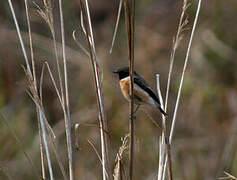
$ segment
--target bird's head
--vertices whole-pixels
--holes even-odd
[[[112,72],[119,75],[119,78],[120,80],[129,76],[129,67],[123,67],[121,68],[120,68],[116,70],[115,70]],[[134,74],[137,75],[137,74],[134,70]]]

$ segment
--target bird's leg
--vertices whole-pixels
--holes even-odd
[[[138,104],[135,109],[135,110],[132,114],[131,116],[130,114],[130,120],[133,116],[134,119],[136,119],[135,113],[137,112],[140,106],[140,104]]]
[[[132,113],[135,114],[137,112],[140,106],[140,104],[138,104],[134,112]]]

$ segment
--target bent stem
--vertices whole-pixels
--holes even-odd
[[[201,4],[202,0],[199,0],[194,21],[193,28],[192,26],[192,31],[190,37],[186,54],[184,62],[184,64],[183,68],[180,82],[179,86],[178,93],[176,101],[174,113],[172,121],[171,129],[169,137],[169,141],[171,145],[172,141],[174,130],[175,124],[176,122],[177,112],[179,105],[180,98],[183,84],[185,72],[186,72],[186,69],[189,58],[191,47],[195,31],[198,19],[201,6]],[[165,172],[164,172],[162,180],[166,179],[165,178]],[[164,171],[165,171],[166,169],[166,165],[167,163],[165,163]],[[167,158],[166,157],[166,162],[167,162]]]
[[[93,71],[94,80],[96,91],[97,102],[99,110],[98,118],[100,127],[101,148],[102,165],[103,173],[103,180],[107,180],[107,173],[108,171],[109,180],[111,177],[111,173],[109,165],[108,152],[108,141],[107,143],[108,138],[106,133],[104,132],[107,131],[107,122],[104,111],[104,101],[102,89],[102,81],[101,76],[102,78],[102,72],[98,63],[95,47],[93,34],[91,22],[90,13],[89,9],[88,2],[89,1],[85,0],[85,6],[82,2],[82,0],[80,0],[81,10],[81,25],[84,33],[86,37],[89,50],[90,58]],[[83,21],[86,20],[88,21]]]
[[[194,35],[195,30],[196,28],[197,22],[199,15],[201,5],[201,1],[203,0],[199,0],[197,9],[193,26],[187,50],[184,64],[182,72],[182,74],[179,87],[176,103],[173,117],[172,122],[171,130],[169,139],[171,144],[172,140],[173,134],[176,121],[177,112],[179,105],[180,97],[183,85],[184,77],[186,71],[187,65],[189,58],[191,47]]]
[[[34,54],[33,49],[32,35],[30,21],[28,5],[28,0],[24,0],[25,7],[26,11],[27,22],[29,38],[30,47],[31,61],[32,65],[33,79],[35,89],[37,92],[37,84],[35,68]],[[46,179],[45,160],[45,155],[43,149],[43,141],[41,125],[40,123],[39,112],[40,111],[36,110],[37,115],[38,129],[40,140],[40,152],[41,162],[42,178],[43,180]],[[42,71],[43,72],[44,67],[43,65]],[[43,77],[43,73],[42,72],[42,77]]]
[[[46,119],[43,111],[43,107],[41,105],[39,98],[37,89],[35,85],[36,84],[35,77],[34,77],[32,72],[30,66],[26,52],[24,44],[18,23],[13,6],[11,0],[8,0],[8,2],[13,18],[17,32],[19,39],[21,47],[25,61],[26,65],[26,69],[24,69],[28,80],[29,82],[29,87],[31,91],[32,95],[31,97],[32,99],[35,103],[37,112],[39,112],[39,118],[41,126],[42,136],[44,146],[49,169],[50,179],[52,180],[54,179],[51,161],[48,145],[47,139],[47,135],[45,125],[45,119]],[[31,54],[32,56],[33,58],[33,54]]]
[[[172,170],[171,158],[170,149],[170,145],[169,141],[167,137],[166,124],[166,118],[164,114],[162,114],[162,133],[160,141],[160,148],[159,161],[158,176],[158,180],[161,180],[164,172],[165,163],[166,159],[166,155],[168,155],[169,179],[171,180],[173,179]],[[160,103],[161,108],[164,109],[164,105],[163,100],[161,93],[160,86],[159,74],[156,74],[157,88],[157,92],[159,97]]]

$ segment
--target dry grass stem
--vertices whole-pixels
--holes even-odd
[[[142,111],[152,122],[161,132],[162,130],[162,128],[155,119],[151,117],[151,116],[146,109],[142,109],[142,107],[140,108]]]
[[[224,180],[237,180],[237,178],[229,173],[228,172],[224,172],[224,174],[227,176],[225,177],[221,177],[217,179]]]
[[[116,156],[115,162],[114,175],[113,173],[114,180],[122,180],[123,178],[122,169],[123,171],[122,166],[123,168],[122,163],[123,155],[126,150],[127,152],[129,145],[128,147],[129,140],[128,142],[129,134],[127,134],[124,138],[120,139],[122,140],[122,144]]]
[[[164,171],[166,156],[166,154],[168,158],[169,172],[169,179],[171,180],[173,179],[172,170],[171,160],[170,147],[169,142],[167,137],[166,124],[166,119],[165,115],[162,114],[162,132],[160,144],[161,148],[160,149],[159,166],[158,171],[158,180],[162,180],[165,171]],[[164,105],[163,100],[161,93],[160,86],[159,74],[156,74],[157,88],[158,98],[159,96],[160,104],[161,108],[164,109]]]
[[[60,20],[61,26],[62,48],[62,54],[64,70],[64,84],[63,82],[60,68],[59,63],[59,57],[58,53],[55,33],[54,26],[53,11],[52,4],[50,0],[45,0],[43,1],[44,5],[44,10],[40,8],[36,3],[36,5],[38,8],[38,12],[42,17],[48,25],[53,39],[55,56],[56,60],[57,70],[59,80],[60,88],[60,90],[57,86],[55,79],[47,62],[46,61],[47,68],[48,70],[59,100],[62,107],[63,112],[64,116],[66,134],[67,146],[68,153],[69,173],[70,180],[74,179],[73,178],[73,169],[72,154],[71,133],[71,124],[70,119],[69,98],[68,92],[67,71],[67,65],[65,49],[65,48],[64,25],[62,7],[62,2],[59,0]],[[62,166],[59,161],[59,165],[61,169],[62,170]],[[65,173],[62,171],[63,175],[65,180]],[[65,85],[64,90],[63,88],[63,84]],[[55,153],[57,152],[54,149]],[[65,89],[65,93],[64,95],[64,91]],[[57,158],[57,153],[56,156]]]
[[[36,7],[38,8],[38,12],[48,25],[53,39],[54,51],[56,60],[57,70],[60,86],[61,95],[64,100],[63,85],[63,84],[61,72],[59,64],[59,57],[58,53],[55,33],[54,24],[53,11],[52,4],[51,0],[43,0],[44,8],[44,10],[42,10],[35,2]]]
[[[99,160],[103,167],[103,163],[102,165],[103,161],[98,151],[93,143],[89,140],[87,140],[88,142],[91,146],[95,152]],[[108,179],[109,179],[109,177],[107,171],[105,172]]]
[[[40,145],[41,161],[42,177],[43,180],[46,179],[46,174],[45,159],[46,161],[45,157],[45,154],[43,148],[43,143],[42,130],[39,117],[39,112],[37,109],[37,117],[38,125],[39,133],[40,141]],[[44,74],[44,70],[45,66],[43,65],[41,73],[40,82],[40,87],[39,94],[41,101],[42,104],[43,95],[42,94],[42,87]]]
[[[32,37],[31,28],[29,15],[28,4],[28,0],[24,0],[26,10],[26,14],[27,22],[28,29],[30,49],[31,58],[32,68],[33,76],[35,87],[36,89],[37,85],[35,70],[35,64],[34,57],[33,48]]]
[[[59,100],[62,107],[63,111],[65,111],[64,102],[63,103],[63,98],[60,94],[59,90],[56,84],[56,82],[53,75],[49,65],[48,62],[45,62],[46,65],[51,79],[56,92]]]
[[[29,15],[28,2],[29,1],[25,0],[25,4],[26,12],[27,22],[29,38],[30,50],[32,66],[33,78],[33,82],[36,90],[37,92],[37,84],[35,68],[34,54],[33,49],[32,35],[31,30],[30,20]],[[43,149],[43,139],[41,131],[42,131],[40,123],[39,112],[40,111],[36,110],[37,112],[38,129],[40,140],[40,151],[41,163],[42,175],[42,179],[46,179],[45,157]],[[44,67],[43,65],[41,76],[41,79],[43,79],[43,75]],[[41,91],[40,92],[42,95]]]
[[[29,88],[32,94],[32,99],[35,103],[37,111],[38,113],[39,111],[39,118],[42,132],[43,142],[46,154],[49,169],[50,179],[52,180],[54,179],[53,174],[50,156],[48,146],[47,137],[45,126],[45,119],[46,119],[43,113],[43,109],[41,105],[41,103],[38,96],[37,88],[36,88],[34,79],[29,63],[28,58],[26,53],[24,44],[22,38],[18,23],[16,18],[14,8],[13,8],[11,0],[8,0],[8,1],[11,11],[14,21],[17,31],[18,36],[20,41],[21,47],[24,57],[27,69],[24,69],[29,83]]]
[[[75,146],[78,151],[80,149],[79,142],[79,131],[80,123],[75,123],[74,128],[75,143]]]
[[[50,29],[52,36],[54,45],[54,49],[56,60],[57,70],[59,81],[60,87],[60,91],[58,88],[55,80],[48,64],[47,62],[46,64],[52,81],[54,86],[61,105],[63,110],[65,124],[66,134],[67,146],[68,154],[69,170],[69,174],[70,180],[73,180],[73,169],[72,154],[71,133],[70,111],[69,104],[68,86],[67,77],[67,65],[65,49],[64,25],[63,16],[62,6],[62,2],[63,1],[59,0],[60,20],[61,26],[62,48],[62,52],[64,69],[64,82],[65,88],[64,90],[63,87],[63,82],[60,68],[59,63],[59,57],[57,47],[55,32],[54,27],[54,21],[53,17],[52,4],[50,0],[45,0],[43,1],[44,5],[44,10],[43,10],[36,4],[38,8],[38,12],[46,22],[48,25]],[[59,161],[59,165],[61,169],[65,180],[65,173],[63,169],[62,171],[62,166]],[[56,156],[57,158],[57,154],[55,150]],[[64,91],[65,89],[65,94],[64,95]]]
[[[33,94],[32,96],[30,92],[28,92],[28,94],[31,98],[32,100],[35,104],[39,113],[40,124],[42,132],[43,142],[45,150],[48,166],[49,168],[50,180],[53,180],[54,178],[53,174],[51,161],[48,145],[47,137],[47,133],[45,125],[45,122],[47,122],[45,115],[43,112],[42,105],[41,106],[41,101],[38,101],[37,97],[36,100]]]
[[[64,24],[63,15],[62,4],[62,0],[59,0],[59,7],[60,17],[61,29],[61,33],[63,54],[63,58],[64,76],[65,96],[65,104],[66,114],[64,111],[65,125],[66,132],[67,148],[68,152],[69,170],[69,179],[72,180],[74,179],[73,172],[73,166],[72,151],[71,132],[71,123],[70,114],[69,99],[68,84],[68,80],[67,75],[68,77],[67,70],[67,65],[65,47],[65,41]],[[63,101],[64,103],[64,98]]]
[[[116,24],[114,30],[114,32],[111,45],[110,52],[111,54],[113,49],[113,48],[116,36],[118,28],[120,18],[121,14],[122,7],[123,1],[124,0],[120,0],[118,11],[117,16]]]
[[[168,76],[167,85],[165,101],[165,105],[164,110],[167,111],[167,107],[169,94],[170,85],[172,72],[173,70],[174,59],[176,52],[177,49],[179,44],[183,37],[182,32],[184,32],[184,28],[185,28],[188,22],[188,18],[184,19],[185,18],[184,16],[189,5],[187,4],[187,0],[183,0],[183,6],[181,15],[179,21],[178,30],[177,28],[177,33],[173,41],[173,45],[171,54],[170,59],[170,63]]]
[[[32,74],[30,66],[27,55],[23,41],[20,30],[17,19],[16,18],[15,12],[13,7],[12,2],[11,0],[8,0],[8,2],[13,18],[17,32],[21,47],[25,62],[30,75],[32,76]]]
[[[2,171],[9,180],[13,180],[14,179],[9,171],[8,167],[4,164],[1,162],[0,163],[0,171]]]
[[[176,118],[177,109],[179,104],[179,100],[182,86],[183,83],[184,73],[186,69],[188,59],[192,41],[193,36],[196,25],[200,7],[201,0],[199,3],[196,13],[196,15],[191,35],[186,55],[185,62],[182,75],[176,103],[175,108],[172,124],[171,129],[169,140],[167,135],[166,134],[162,140],[161,145],[164,145],[164,141],[166,141],[167,154],[165,160],[166,161],[163,161],[164,159],[162,155],[162,161],[161,165],[164,166],[161,171],[163,171],[164,172],[160,172],[160,164],[159,167],[158,179],[164,180],[165,179],[166,165],[168,159],[169,169],[170,173],[169,171],[170,178],[172,178],[171,171],[171,164],[170,149],[170,145],[172,141],[172,137]],[[168,98],[170,85],[171,77],[172,72],[173,68],[174,59],[177,48],[182,38],[182,34],[188,22],[187,17],[185,20],[184,16],[187,9],[189,5],[186,0],[184,0],[183,3],[182,13],[181,14],[177,32],[173,42],[173,46],[170,59],[170,66],[168,76],[167,86],[165,104],[164,110],[167,111]]]
[[[180,82],[177,97],[174,112],[172,120],[171,130],[170,131],[169,141],[170,145],[172,143],[172,139],[174,131],[175,124],[176,122],[177,112],[179,105],[180,97],[182,89],[184,78],[185,73],[187,66],[187,65],[189,58],[192,42],[198,19],[202,0],[199,0],[193,25],[190,37],[186,54],[184,62],[184,64],[183,68]],[[181,17],[181,19],[179,24],[181,27],[177,28],[182,32],[183,27],[186,25],[187,21],[186,19],[183,24],[182,22],[182,12]],[[183,12],[184,10],[184,13],[188,6],[187,5],[187,0],[184,0]],[[163,180],[165,179],[165,172],[164,173]],[[165,164],[165,169],[166,171],[166,162]],[[172,59],[171,62],[172,64]],[[180,36],[176,36],[178,37]],[[178,39],[180,38],[176,38]],[[178,42],[177,43],[178,45]],[[167,160],[166,161],[167,163]]]
[[[187,66],[187,65],[189,58],[191,47],[194,35],[194,31],[195,32],[198,19],[201,5],[202,0],[199,0],[198,2],[198,6],[196,12],[194,23],[192,29],[191,36],[190,34],[190,39],[189,41],[187,50],[183,68],[181,78],[179,87],[178,92],[175,108],[173,117],[169,140],[171,144],[172,140],[173,134],[176,120],[177,112],[179,105],[180,97],[183,85],[184,77]]]
[[[160,140],[160,152],[159,161],[158,176],[158,180],[162,180],[163,175],[164,171],[165,158],[166,152],[165,136],[166,134],[166,120],[164,115],[162,113],[162,134]],[[161,96],[160,85],[159,76],[157,73],[156,77],[157,85],[157,90],[158,96],[160,100],[160,105],[162,109],[164,108],[162,94]]]
[[[134,44],[135,28],[134,30],[135,22],[135,0],[125,0],[124,3],[125,14],[125,18],[127,29],[128,50],[129,69],[130,83],[130,95],[131,99],[130,104],[130,121],[129,125],[130,139],[130,145],[129,150],[130,148],[129,159],[129,179],[132,180],[133,178],[133,173],[134,153],[134,118],[135,120],[134,113],[134,82],[133,78],[134,72]]]
[[[52,132],[53,132],[53,133],[49,133],[49,141],[51,145],[53,151],[55,155],[56,159],[58,163],[63,176],[64,180],[67,180],[68,179],[62,162],[61,161],[60,157],[58,153],[59,152],[55,141],[56,137],[54,133],[51,127],[49,126],[50,128],[47,129]],[[40,96],[41,102],[43,105],[42,99],[43,99],[42,95],[42,91],[43,77],[45,64],[46,64],[50,73],[51,73],[50,68],[47,62],[44,64],[43,64],[41,76],[40,81]],[[54,81],[53,77],[51,77],[51,78],[53,79],[53,83]],[[58,90],[56,86],[55,88],[57,90]],[[59,95],[59,99],[61,98]],[[48,122],[46,119],[47,123],[48,125]],[[59,94],[59,91],[58,92]]]
[[[93,70],[94,80],[96,91],[97,102],[99,110],[99,123],[100,127],[101,147],[102,166],[103,172],[103,180],[107,179],[107,172],[109,172],[108,176],[109,178],[111,177],[110,172],[111,174],[110,168],[108,164],[108,149],[107,136],[104,130],[108,131],[107,130],[107,123],[104,112],[104,103],[102,89],[102,82],[101,78],[102,76],[102,72],[99,66],[96,53],[93,34],[91,22],[90,13],[88,4],[87,0],[85,0],[85,4],[81,1],[80,0],[81,10],[81,25],[84,33],[86,37],[90,55],[90,58]]]
[[[63,178],[64,180],[68,180],[68,178],[63,164],[61,160],[61,158],[58,152],[60,152],[60,150],[58,148],[54,138],[52,136],[48,136],[49,138],[49,142],[54,153],[59,166],[61,172],[63,176]]]
[[[89,57],[90,57],[90,55],[88,51],[87,51],[85,47],[84,49],[84,46],[77,40],[76,35],[76,30],[74,30],[72,35],[74,40],[79,48],[81,48],[84,53]],[[81,15],[81,17],[82,17],[82,16]]]

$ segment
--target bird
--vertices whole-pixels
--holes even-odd
[[[140,75],[135,71],[134,72],[133,78],[134,80],[134,102],[137,106],[137,107],[134,112],[135,113],[142,104],[147,104],[155,108],[159,109],[159,110],[163,115],[167,116],[167,114],[161,107],[160,99],[157,96],[153,91],[152,89]],[[113,71],[113,73],[118,74],[119,78],[119,82],[122,93],[125,98],[129,101],[131,101],[130,92],[130,82],[129,67],[123,67]]]

